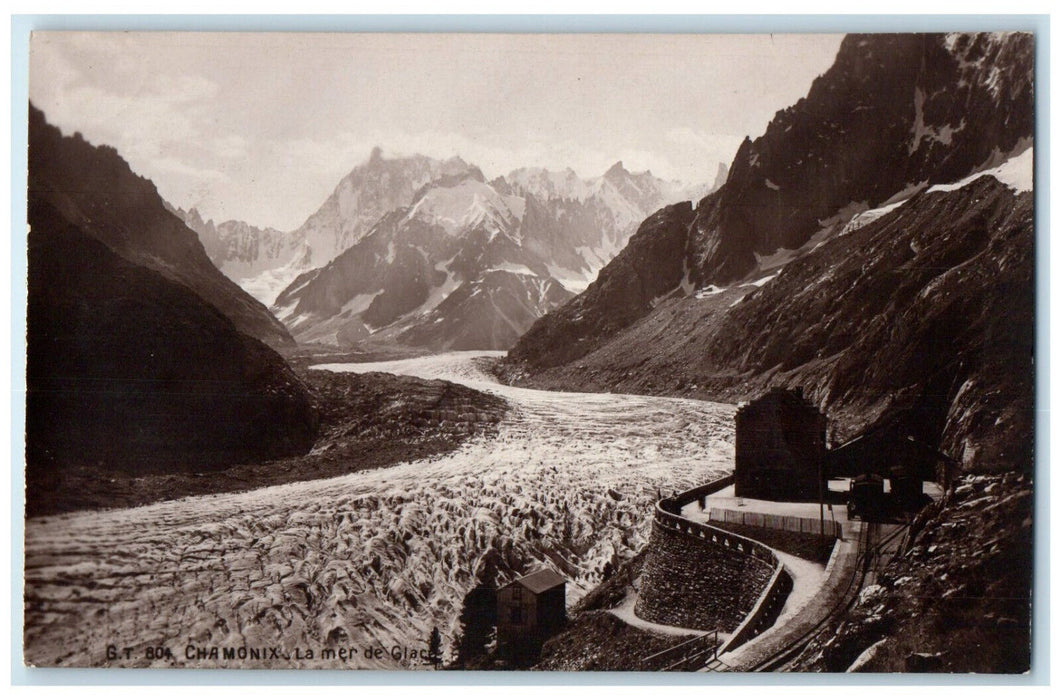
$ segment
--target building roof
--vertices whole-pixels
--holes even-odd
[[[939,450],[909,435],[903,437],[889,434],[885,428],[874,428],[863,433],[843,444],[831,450],[830,453],[836,456],[841,456],[847,451],[857,449],[864,445],[872,445],[872,449],[876,448],[877,443],[883,440],[891,443],[904,445],[929,458],[950,462],[957,462],[953,458]]]
[[[519,579],[512,583],[519,584],[537,595],[543,592],[566,583],[566,579],[556,572],[550,569],[542,569]]]
[[[738,407],[738,413],[749,413],[773,404],[779,404],[787,408],[821,413],[816,406],[805,397],[801,387],[793,389],[778,387],[771,387],[767,392],[749,401],[741,402]]]

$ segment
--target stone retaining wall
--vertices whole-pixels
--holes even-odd
[[[774,573],[776,561],[768,549],[769,559],[744,544],[749,540],[720,531],[712,537],[705,528],[683,529],[664,522],[658,516],[654,523],[635,613],[640,618],[657,623],[704,630],[719,629],[729,632],[737,628],[755,605]]]

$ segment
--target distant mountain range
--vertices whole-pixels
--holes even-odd
[[[488,182],[474,165],[426,184],[415,193],[408,204],[387,214],[357,242],[325,267],[303,274],[278,296],[273,309],[300,341],[345,346],[370,339],[440,349],[503,349],[509,347],[537,318],[569,299],[574,292],[584,288],[600,268],[619,251],[644,215],[681,192],[647,173],[632,174],[617,162],[603,177],[582,181],[571,170],[559,173],[527,168]]]
[[[198,234],[215,266],[268,306],[299,274],[323,266],[360,240],[377,221],[395,209],[408,206],[425,185],[475,168],[459,157],[439,160],[420,155],[384,159],[381,149],[374,148],[368,159],[343,178],[325,202],[295,231],[283,232],[234,220],[219,222],[204,219],[198,210],[167,206]],[[534,196],[538,202],[549,207],[561,231],[586,248],[566,261],[570,268],[562,268],[567,286],[581,291],[607,260],[617,252],[616,240],[625,241],[644,217],[665,203],[682,199],[697,199],[715,189],[707,186],[688,186],[654,177],[650,172],[631,174],[618,162],[605,176],[583,180],[573,170],[551,171],[540,168],[521,168],[489,182],[502,193]],[[585,206],[586,212],[572,211],[572,201]],[[600,234],[586,233],[585,227],[601,227]],[[725,164],[718,164],[724,180]],[[569,203],[561,212],[560,202]]]
[[[459,157],[441,161],[417,155],[405,158],[385,159],[377,147],[365,163],[355,168],[342,179],[322,205],[295,231],[281,232],[271,228],[259,228],[240,221],[231,220],[218,223],[203,219],[198,211],[171,207],[199,236],[216,266],[266,305],[272,304],[279,292],[301,273],[324,265],[357,241],[385,214],[398,207],[407,205],[417,191],[427,183],[445,175],[465,171],[469,166]]]
[[[506,349],[539,317],[586,287],[598,271],[621,250],[641,220],[664,204],[705,192],[707,187],[689,189],[646,173],[630,173],[619,161],[600,177],[582,180],[571,169],[557,172],[527,167],[487,182],[480,170],[457,157],[442,161],[421,156],[387,159],[375,148],[367,161],[345,176],[325,203],[294,233],[256,228],[239,221],[205,222],[196,210],[173,209],[200,237],[214,264],[258,298],[273,304],[273,310],[302,342],[346,346],[371,339],[434,348]]]

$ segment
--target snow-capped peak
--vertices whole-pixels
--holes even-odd
[[[469,178],[451,186],[432,187],[422,194],[407,215],[407,219],[417,219],[426,223],[440,226],[448,235],[453,236],[474,227],[481,226],[493,231],[509,230],[517,226],[523,215],[525,200],[521,197],[501,195],[489,185],[478,180]]]
[[[528,194],[542,201],[558,198],[570,199],[582,202],[589,196],[589,189],[587,185],[572,169],[568,168],[561,171],[551,171],[538,167],[530,167],[515,170],[509,173],[504,180],[517,191]]]

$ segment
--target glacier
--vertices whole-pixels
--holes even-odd
[[[537,391],[501,385],[481,367],[501,353],[463,352],[391,362],[319,366],[332,371],[382,371],[457,382],[504,397],[512,406],[495,437],[475,439],[451,454],[380,470],[231,494],[187,498],[135,508],[35,518],[26,521],[26,658],[32,662],[65,665],[100,665],[106,645],[118,639],[123,646],[167,645],[175,651],[173,660],[113,660],[112,665],[175,667],[337,667],[337,661],[294,658],[259,662],[185,659],[186,645],[303,648],[384,646],[424,647],[432,626],[439,626],[448,653],[457,634],[461,600],[476,583],[476,570],[489,551],[500,557],[501,582],[548,564],[567,576],[569,605],[602,579],[604,566],[630,557],[648,542],[652,506],[659,494],[688,488],[731,471],[733,457],[732,406],[675,398]],[[345,665],[352,668],[423,668],[410,660],[357,658]]]

